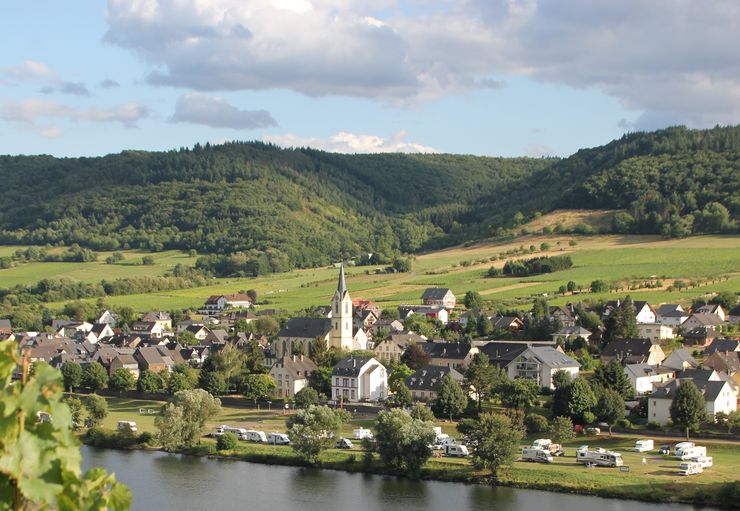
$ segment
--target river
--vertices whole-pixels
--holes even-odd
[[[117,479],[128,485],[133,493],[133,510],[149,511],[170,510],[182,511],[197,510],[222,511],[237,510],[260,511],[546,511],[687,511],[697,509],[691,506],[676,504],[653,504],[539,491],[430,481],[412,481],[391,477],[349,473],[337,471],[266,465],[179,455],[160,452],[103,450],[83,446],[83,467],[100,466],[116,473]]]

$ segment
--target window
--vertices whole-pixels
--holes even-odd
[[[343,385],[344,387],[348,387],[349,386],[348,382],[348,378],[344,378],[343,381]]]
[[[355,399],[356,397],[356,395],[355,390],[351,390],[351,399]]]

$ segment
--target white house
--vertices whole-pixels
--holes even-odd
[[[700,364],[695,360],[685,348],[680,348],[672,351],[663,361],[661,365],[662,367],[669,368],[679,371],[683,371],[689,369],[694,369],[698,368]]]
[[[427,288],[422,295],[422,302],[424,305],[448,308],[449,309],[453,309],[456,305],[456,297],[449,288]]]
[[[633,301],[633,305],[635,310],[635,318],[637,323],[657,323],[657,313],[647,301]],[[603,313],[604,317],[609,316],[611,313],[624,304],[620,299],[615,301],[610,301],[606,303]]]
[[[165,331],[161,323],[152,321],[138,321],[131,324],[131,333],[154,339],[160,339],[164,337]]]
[[[566,371],[573,379],[579,375],[580,363],[568,356],[558,349],[548,346],[540,346],[538,347],[529,347],[510,362],[506,367],[510,379],[524,378],[536,381],[539,386],[545,388],[554,388],[552,377],[557,371]]]
[[[668,367],[656,366],[642,364],[625,364],[624,371],[637,395],[644,395],[652,393],[656,385],[661,385],[675,378],[676,370]]]
[[[116,315],[112,313],[112,312],[108,310],[104,310],[96,320],[95,323],[104,323],[110,325],[113,329],[116,324]]]
[[[295,394],[308,385],[310,376],[317,370],[317,366],[312,360],[305,356],[294,356],[288,357],[284,357],[278,360],[271,368],[269,374],[276,381],[276,397],[293,398]]]
[[[656,311],[658,323],[669,326],[674,327],[680,326],[690,315],[685,311],[681,305],[675,304],[663,304]]]
[[[144,315],[141,321],[146,322],[154,322],[161,326],[162,331],[172,331],[172,320],[169,314],[163,311],[152,311]]]
[[[705,408],[709,419],[713,421],[717,412],[731,413],[737,409],[737,389],[728,381],[717,376],[715,371],[709,380],[694,378],[692,380],[702,393],[705,400]],[[655,390],[648,398],[648,420],[657,422],[664,425],[671,419],[670,412],[670,407],[676,392],[681,383],[688,380],[681,378],[671,381]]]
[[[673,327],[669,325],[658,323],[637,323],[637,328],[639,333],[639,337],[649,339],[655,341],[663,339],[673,339],[675,336]]]
[[[718,316],[723,322],[727,321],[727,315],[725,311],[721,305],[717,304],[709,304],[699,307],[692,312],[701,313],[712,314]]]
[[[340,361],[332,370],[332,398],[337,401],[349,402],[366,401],[377,401],[386,398],[388,394],[387,373],[385,367],[373,357],[351,357]]]
[[[443,324],[447,324],[449,318],[449,314],[446,308],[438,306],[414,305],[404,305],[399,307],[399,312],[403,320],[414,314],[425,316],[430,319],[437,319]]]

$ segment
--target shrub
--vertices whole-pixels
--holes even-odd
[[[583,413],[583,420],[585,424],[591,424],[595,422],[596,420],[596,415],[589,411],[587,411]]]
[[[548,427],[548,423],[547,418],[541,415],[533,413],[529,413],[525,418],[526,429],[528,433],[537,433],[541,432],[546,431]]]
[[[621,428],[627,429],[631,429],[632,425],[631,421],[629,419],[623,418],[624,419],[619,419],[616,423],[617,426]]]
[[[217,438],[217,442],[216,444],[218,450],[235,450],[238,445],[238,438],[233,432],[227,432]]]
[[[646,429],[655,430],[660,430],[661,428],[661,424],[656,421],[649,421],[646,426],[648,428]]]
[[[141,444],[150,444],[153,442],[154,436],[151,432],[146,431],[141,433],[138,437],[138,443]]]

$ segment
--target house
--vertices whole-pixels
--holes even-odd
[[[225,344],[228,338],[228,331],[221,329],[214,329],[209,332],[203,341],[203,345],[221,344]]]
[[[352,300],[353,309],[356,311],[361,311],[363,312],[368,311],[373,313],[378,320],[381,316],[381,309],[375,302],[368,300],[360,298],[356,298]]]
[[[192,367],[200,367],[210,354],[211,352],[211,347],[207,346],[192,346],[181,348],[179,351],[180,355],[185,362],[187,364]]]
[[[711,314],[715,315],[720,318],[723,322],[727,321],[727,315],[722,306],[718,304],[706,304],[708,305],[701,306],[691,311],[695,313],[707,314]]]
[[[453,309],[456,305],[456,297],[449,288],[427,288],[423,293],[421,298],[424,305],[436,307],[442,307],[448,309]]]
[[[546,346],[544,347],[528,347],[506,366],[509,379],[523,378],[535,381],[541,387],[554,389],[552,378],[557,371],[566,371],[573,379],[579,375],[580,363],[553,347]]]
[[[131,324],[131,333],[150,339],[163,339],[165,332],[161,324],[161,323],[150,321],[136,321]]]
[[[577,315],[574,310],[568,307],[558,306],[548,307],[548,314],[552,322],[558,321],[564,327],[575,327],[576,325]]]
[[[704,327],[715,330],[725,322],[717,314],[703,313],[692,313],[681,325],[684,331],[689,331],[692,329],[699,327]]]
[[[646,364],[628,364],[624,366],[624,372],[628,377],[633,388],[638,396],[646,395],[652,393],[656,385],[661,385],[675,378],[677,370],[669,367],[661,366],[653,366]]]
[[[438,306],[403,305],[398,307],[399,312],[401,319],[405,319],[415,314],[424,316],[430,319],[434,319],[438,320],[443,324],[447,324],[449,318],[449,314],[446,308]]]
[[[660,365],[665,358],[665,354],[659,344],[649,339],[639,339],[634,339],[614,340],[610,342],[602,349],[601,356],[601,360],[603,364],[607,364],[612,361],[616,360],[623,364],[628,364],[643,363],[654,366]]]
[[[684,332],[683,337],[684,344],[688,346],[695,346],[699,347],[706,346],[711,343],[714,339],[722,336],[722,334],[713,328],[705,326],[699,326],[701,327],[696,327]]]
[[[524,325],[521,319],[515,316],[492,316],[490,319],[493,327],[493,331],[505,331],[514,333],[520,331]]]
[[[400,320],[392,319],[383,319],[381,318],[374,324],[372,330],[374,336],[378,336],[381,331],[391,332],[389,333],[401,332],[404,330],[403,325]]]
[[[402,333],[391,333],[387,338],[376,343],[373,349],[376,358],[385,362],[399,361],[410,344],[420,342],[425,342],[426,338],[412,332]]]
[[[724,352],[716,351],[709,356],[705,358],[703,364],[707,367],[725,373],[732,379],[735,386],[740,388],[740,352],[734,351]]]
[[[276,382],[276,386],[275,397],[293,398],[297,392],[308,386],[311,375],[316,372],[318,368],[314,362],[307,357],[302,355],[297,356],[281,357],[270,369],[269,374]]]
[[[349,357],[339,362],[332,370],[332,398],[338,402],[376,401],[385,399],[388,394],[387,375],[385,367],[372,357]]]
[[[172,331],[172,320],[170,316],[166,312],[160,311],[156,311],[152,312],[148,312],[142,319],[143,322],[154,322],[158,324],[163,331]]]
[[[656,311],[657,318],[656,322],[667,326],[676,327],[681,325],[690,315],[685,311],[681,305],[677,304],[663,304]]]
[[[477,341],[473,343],[478,348],[480,353],[484,353],[489,358],[490,364],[505,370],[509,363],[528,348],[534,346],[549,346],[558,349],[557,344],[548,342],[536,343],[525,341],[487,341],[479,342]]]
[[[361,310],[355,309],[355,326],[363,329],[367,332],[372,332],[372,328],[378,320],[378,318],[373,311],[369,310]]]
[[[84,336],[85,339],[94,344],[101,340],[101,339],[113,337],[115,333],[109,323],[95,323],[90,330]]]
[[[425,365],[404,380],[405,384],[411,392],[413,399],[421,401],[432,401],[436,399],[439,382],[445,376],[449,374],[455,382],[462,383],[464,379],[463,375],[453,368],[445,366]]]
[[[740,324],[740,304],[732,308],[728,313],[728,322],[732,324]]]
[[[635,319],[637,323],[657,323],[657,313],[647,301],[633,301],[633,305],[635,310]],[[620,300],[608,301],[604,308],[603,317],[607,317],[614,311],[626,303]]]
[[[149,347],[141,347],[136,350],[134,354],[134,357],[137,361],[141,370],[147,370],[158,373],[164,371],[170,372],[175,364],[171,357],[163,354],[157,346],[151,346]]]
[[[135,379],[138,379],[140,372],[139,365],[133,354],[127,353],[123,354],[119,353],[110,361],[108,368],[111,375],[118,369],[122,368],[129,371]]]
[[[108,324],[111,328],[115,328],[117,319],[117,316],[109,310],[105,310],[96,318],[95,323],[102,324]]]
[[[190,324],[185,327],[180,333],[184,332],[188,332],[193,334],[194,338],[199,341],[203,341],[207,338],[211,331],[210,329],[201,324]],[[179,330],[179,324],[178,327]]]
[[[8,335],[12,334],[12,328],[11,321],[8,319],[0,319],[0,335]]]
[[[665,339],[671,339],[675,337],[674,331],[672,326],[659,323],[637,323],[637,327],[638,333],[641,338],[647,338],[655,341]]]
[[[479,352],[478,348],[462,342],[417,342],[417,345],[421,347],[430,357],[430,365],[445,366],[457,369],[460,371],[464,371],[472,360],[475,355]]]
[[[711,343],[704,351],[704,355],[708,356],[712,354],[717,351],[724,352],[740,352],[740,339],[719,338],[715,338]]]
[[[688,350],[682,348],[673,350],[663,361],[661,365],[664,367],[673,369],[677,371],[681,371],[698,368],[700,364],[689,354]]]
[[[57,336],[64,337],[73,337],[77,332],[81,332],[85,333],[90,331],[93,325],[90,323],[85,321],[69,320],[52,320],[52,328],[55,329]]]
[[[559,340],[567,341],[570,340],[574,340],[578,338],[583,338],[587,343],[593,334],[589,331],[582,327],[578,326],[563,326],[559,331],[552,334],[553,342],[557,342]]]
[[[737,409],[737,388],[732,386],[729,381],[712,377],[707,379],[701,378],[688,379],[679,377],[655,389],[648,399],[648,420],[657,422],[662,425],[671,420],[670,407],[677,390],[682,383],[688,380],[694,382],[701,392],[705,400],[705,408],[708,418],[713,421],[716,413],[721,412],[728,414]]]
[[[215,295],[210,296],[206,301],[203,309],[202,310],[204,314],[211,314],[220,312],[228,308],[249,308],[252,304],[252,302],[248,295],[240,293],[239,294]]]

